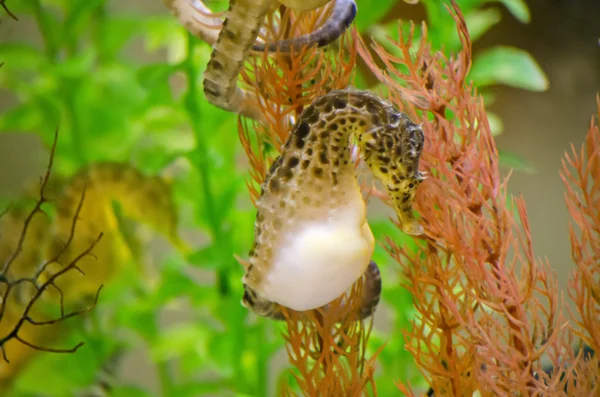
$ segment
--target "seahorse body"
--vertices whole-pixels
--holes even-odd
[[[423,131],[390,104],[369,92],[350,88],[331,92],[317,99],[301,114],[279,157],[270,169],[262,186],[262,193],[257,203],[254,245],[243,281],[246,292],[242,303],[262,316],[273,317],[277,304],[299,311],[314,309],[327,304],[347,290],[366,270],[373,252],[374,240],[366,219],[366,210],[350,155],[349,145],[351,136],[356,138],[369,168],[385,186],[392,200],[404,232],[413,235],[422,234],[422,229],[412,214],[412,203],[417,187],[424,178],[418,170],[419,160],[424,141]]]
[[[63,262],[73,258],[88,247],[102,231],[104,235],[94,250],[95,258],[82,258],[81,267],[86,273],[85,278],[73,273],[65,276],[58,281],[67,296],[80,297],[84,295],[94,295],[99,285],[109,280],[121,264],[131,259],[126,253],[130,247],[125,247],[120,224],[114,209],[114,203],[118,204],[124,217],[147,225],[156,231],[166,236],[176,247],[181,248],[182,244],[177,233],[177,215],[170,188],[161,178],[146,176],[129,164],[104,162],[90,165],[73,176],[57,199],[56,204],[57,216],[54,223],[54,237],[49,248],[48,257],[61,250],[71,231],[72,220],[75,215],[82,193],[85,187],[85,196],[78,220],[72,244],[62,257]]]
[[[262,51],[266,46],[269,51],[287,52],[294,48],[298,49],[305,45],[316,44],[320,46],[327,45],[339,37],[352,22],[356,14],[356,0],[336,0],[330,18],[322,27],[307,35],[299,37],[267,44],[255,43],[261,26],[268,11],[279,3],[296,10],[312,10],[324,5],[331,0],[231,0],[220,33],[216,36],[213,29],[207,28],[216,26],[219,19],[207,13],[208,9],[200,0],[162,0],[191,33],[214,45],[213,51],[204,76],[204,93],[208,100],[215,105],[226,110],[235,112],[261,121],[264,117],[260,111],[249,102],[244,91],[237,86],[238,76],[251,49]]]
[[[75,302],[78,307],[88,298],[95,295],[100,285],[110,280],[119,266],[128,261],[129,255],[122,247],[119,226],[114,211],[113,202],[120,204],[123,216],[147,225],[165,236],[179,249],[185,248],[177,235],[177,217],[169,186],[161,178],[145,176],[129,164],[121,163],[96,163],[85,168],[72,177],[46,190],[47,197],[55,197],[56,216],[52,218],[41,213],[33,217],[25,237],[21,253],[11,267],[8,276],[12,280],[32,276],[44,262],[62,250],[70,235],[73,220],[85,185],[85,197],[69,247],[60,258],[60,264],[52,264],[44,276],[55,272],[82,252],[103,232],[104,236],[93,251],[95,258],[87,257],[77,263],[85,275],[75,272],[67,273],[55,282],[64,293],[65,304],[69,309]],[[13,338],[4,346],[11,362],[9,364],[0,359],[0,394],[7,391],[18,374],[37,352]],[[14,207],[0,219],[0,263],[4,263],[14,252],[29,210]],[[25,322],[19,333],[20,337],[36,345],[49,346],[71,330],[68,324],[60,322],[42,327]],[[0,335],[6,335],[21,318],[24,306],[31,298],[34,287],[29,283],[24,283],[11,294],[4,317],[0,323]],[[43,305],[34,305],[32,318],[41,321],[49,319]],[[44,299],[55,304],[61,297],[53,287],[44,292]]]
[[[298,49],[305,45],[317,44],[319,46],[327,45],[337,39],[353,21],[357,10],[355,0],[334,0],[334,5],[329,18],[323,25],[315,31],[301,36],[271,43],[256,43],[252,48],[257,51],[264,51],[265,47],[270,51],[289,52],[293,47]],[[162,0],[172,13],[190,33],[211,45],[215,44],[223,27],[223,21],[217,16],[200,0]],[[288,1],[284,0],[279,1],[269,0],[271,3],[270,10],[280,4],[296,10],[312,10],[327,4],[330,0],[302,1],[292,0]]]

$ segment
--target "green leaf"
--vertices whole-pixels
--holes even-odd
[[[111,391],[110,395],[113,397],[154,397],[154,395],[140,388],[133,386],[121,385],[123,386],[115,386]]]
[[[52,73],[63,78],[73,78],[84,77],[88,75],[92,69],[97,55],[95,49],[92,47],[88,47],[87,49],[73,56],[68,58],[62,62],[57,63],[52,67],[51,72]]]
[[[105,56],[108,54],[117,54],[129,40],[140,32],[143,25],[143,21],[133,18],[112,16],[114,17],[106,21],[103,27],[101,39],[99,44],[102,49],[101,53]]]
[[[154,18],[146,18],[143,30],[145,41],[145,49],[151,53],[160,49],[167,48],[168,52],[167,57],[170,62],[178,62],[184,59],[186,55],[186,47],[187,33],[184,27],[174,18],[168,15],[168,17]],[[211,47],[207,45],[206,47]]]
[[[469,76],[478,87],[494,84],[502,84],[527,90],[540,92],[548,89],[549,83],[547,77],[539,65],[531,55],[523,50],[512,47],[504,46],[498,46],[480,53],[475,59]]]
[[[73,41],[73,44],[75,44],[79,36],[83,35],[90,30],[90,23],[94,16],[94,12],[103,5],[104,1],[102,0],[87,0],[83,1],[74,1],[67,9],[67,14],[63,23],[63,31],[67,34],[66,40]]]
[[[468,27],[470,36],[472,41],[477,40],[493,26],[497,24],[501,20],[501,16],[500,12],[494,9],[484,9],[480,10],[475,10],[464,16]]]
[[[529,10],[527,5],[524,0],[497,0],[503,4],[516,19],[523,23],[529,23],[531,19]]]
[[[110,343],[96,335],[88,335],[88,338],[73,329],[63,328],[60,332],[63,340],[57,345],[55,341],[53,347],[69,347],[83,341],[87,343],[72,354],[39,354],[32,360],[26,368],[16,379],[15,386],[20,392],[41,394],[50,397],[60,397],[69,395],[73,390],[84,387],[92,382],[97,372],[110,351]],[[60,371],[55,370],[60,367]]]
[[[177,358],[190,351],[195,351],[201,356],[207,357],[209,347],[208,343],[211,338],[212,332],[206,328],[203,324],[189,324],[179,324],[161,332],[157,339],[152,343],[151,352],[152,358],[157,361],[165,361]]]
[[[155,293],[153,302],[157,307],[166,304],[175,299],[184,297],[189,299],[193,302],[201,302],[203,297],[205,300],[212,294],[213,290],[197,283],[181,269],[166,265],[161,273],[161,282]]]
[[[514,153],[503,151],[499,151],[500,165],[517,170],[522,172],[529,173],[534,173],[536,172],[533,166],[527,161],[518,155]]]
[[[119,310],[115,314],[117,324],[137,333],[145,340],[153,340],[159,333],[156,317],[157,312],[157,308],[149,304],[145,301],[137,297],[128,296],[126,300],[123,300],[128,303],[121,305]]]
[[[24,131],[34,131],[38,126],[43,125],[44,118],[40,111],[35,106],[27,105],[19,105],[11,109],[4,111],[0,115],[0,131],[9,131],[13,132]]]
[[[503,124],[502,120],[497,114],[487,111],[487,116],[491,131],[492,135],[493,136],[497,136],[501,134],[503,130]]]
[[[29,45],[23,44],[17,44],[13,42],[0,44],[0,51],[1,57],[0,61],[4,62],[4,66],[0,71],[0,75],[4,74],[9,69],[30,70],[42,70],[48,63],[44,53]]]
[[[168,82],[170,75],[177,71],[179,67],[175,65],[173,65],[162,63],[157,63],[144,66],[139,69],[137,73],[137,78],[141,85],[146,88],[151,88],[158,84],[163,84]]]
[[[398,0],[377,0],[376,6],[373,4],[369,4],[366,2],[358,2],[357,9],[357,14],[355,20],[356,25],[359,31],[362,32],[376,24],[385,16],[386,16]]]
[[[234,207],[238,198],[238,193],[244,186],[244,178],[240,175],[232,175],[229,179],[229,185],[222,188],[223,192],[219,195],[218,200],[215,206],[215,211],[219,212],[224,217],[226,217]]]
[[[222,334],[214,334],[211,339],[212,339],[208,345],[209,353],[211,360],[214,364],[220,375],[224,377],[230,377],[234,375],[234,365],[232,357],[238,357],[234,350],[236,346],[232,344],[229,338]]]
[[[191,264],[203,269],[216,269],[222,267],[218,260],[222,256],[219,251],[220,246],[216,244],[211,244],[198,250],[189,255],[188,260]]]

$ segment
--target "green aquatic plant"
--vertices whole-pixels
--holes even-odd
[[[139,190],[122,188],[102,204],[111,221],[98,224],[119,243],[107,250],[113,270],[96,309],[84,318],[73,318],[59,345],[86,343],[73,355],[39,354],[10,375],[11,385],[2,391],[9,396],[32,394],[59,396],[91,385],[104,364],[114,355],[143,350],[157,376],[154,387],[115,379],[113,395],[238,395],[265,396],[280,393],[313,395],[325,391],[387,395],[419,389],[432,386],[438,395],[458,395],[478,388],[484,394],[504,389],[504,383],[490,384],[497,376],[520,385],[553,392],[568,383],[579,390],[594,390],[583,374],[593,374],[595,361],[578,360],[564,380],[531,377],[541,368],[539,352],[547,352],[556,364],[563,358],[558,352],[579,334],[596,349],[594,284],[586,283],[596,266],[586,250],[591,240],[579,242],[581,277],[574,279],[573,294],[585,318],[577,334],[565,335],[555,311],[543,317],[538,311],[542,297],[554,306],[555,291],[546,267],[533,259],[523,203],[518,201],[518,218],[504,208],[504,183],[498,179],[498,161],[490,121],[476,86],[503,82],[494,76],[494,65],[512,68],[511,76],[535,75],[536,89],[544,89],[544,75],[528,56],[500,51],[479,60],[471,59],[469,30],[476,39],[485,30],[477,19],[483,2],[469,1],[449,13],[432,1],[423,2],[431,19],[420,30],[405,22],[382,23],[390,16],[392,1],[372,8],[359,5],[356,28],[330,48],[304,48],[290,54],[258,54],[248,59],[242,74],[246,90],[277,105],[267,108],[269,124],[252,123],[211,106],[202,95],[202,77],[212,49],[191,35],[167,12],[152,16],[112,11],[104,1],[30,0],[9,4],[20,23],[29,19],[40,30],[41,46],[14,37],[0,43],[0,86],[14,95],[17,104],[0,112],[0,131],[38,134],[48,147],[58,124],[62,133],[55,154],[56,193],[74,176],[97,164],[120,163],[148,178],[165,181],[176,209],[165,211],[179,219],[177,231],[185,243],[165,232],[165,240],[140,226],[123,200],[133,199]],[[391,219],[368,217],[376,241],[373,259],[380,265],[383,279],[382,299],[375,320],[387,319],[384,329],[359,322],[336,324],[318,311],[280,323],[258,318],[241,305],[243,268],[233,257],[244,259],[252,246],[255,211],[252,204],[260,195],[258,187],[289,136],[292,121],[321,94],[352,85],[388,99],[415,122],[422,122],[426,137],[422,168],[431,174],[417,192],[417,209],[426,234],[416,239],[405,236]],[[353,151],[363,195],[387,201],[387,195],[365,178],[357,152]],[[505,253],[511,247],[521,249],[514,260],[526,263],[522,284]],[[273,35],[280,33],[283,9],[277,9],[266,22]],[[131,54],[140,47],[152,55],[163,54],[167,60],[146,63]],[[372,21],[394,33],[390,40],[381,38]],[[527,16],[521,2],[506,2],[518,16]],[[588,138],[588,158],[595,162],[594,139]],[[187,318],[174,322],[164,317],[184,312]],[[528,313],[536,313],[530,328],[522,325]],[[297,17],[308,21],[320,14],[317,10]],[[356,68],[358,57],[368,65],[368,71]],[[375,36],[375,53],[370,51],[369,35]],[[330,329],[343,341],[323,334]],[[360,282],[352,294],[360,295]],[[287,352],[290,360],[277,360]],[[588,229],[590,222],[576,222]],[[336,384],[334,374],[345,380]]]

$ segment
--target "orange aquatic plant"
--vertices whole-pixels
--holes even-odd
[[[463,50],[451,57],[432,50],[428,43],[426,25],[422,24],[419,37],[413,24],[407,33],[398,28],[398,40],[388,39],[388,43],[368,43],[355,32],[344,37],[337,49],[304,48],[290,54],[273,54],[252,58],[242,77],[267,116],[268,125],[239,123],[239,135],[250,163],[249,189],[254,202],[259,196],[258,186],[286,141],[293,122],[305,106],[329,90],[353,85],[357,54],[386,89],[381,89],[381,95],[388,98],[413,121],[422,124],[426,139],[420,168],[430,175],[418,190],[416,205],[424,229],[416,253],[388,238],[383,244],[404,272],[403,286],[411,292],[417,314],[410,330],[405,330],[406,344],[435,395],[464,396],[478,392],[482,395],[592,395],[598,392],[598,361],[571,347],[580,339],[595,351],[600,345],[600,142],[597,126],[592,122],[584,150],[567,157],[563,174],[568,183],[567,200],[575,225],[572,232],[573,255],[578,267],[572,280],[569,294],[574,301],[581,317],[571,326],[560,305],[556,281],[548,263],[535,257],[524,199],[507,194],[508,178],[500,177],[499,159],[482,98],[468,78],[472,57],[470,37],[464,19],[456,3],[451,4]],[[287,310],[287,352],[301,391],[308,396],[377,394],[373,379],[375,359],[364,354],[370,328],[348,317],[341,326],[319,309],[303,316]],[[271,17],[267,29],[274,37],[283,38],[279,22],[294,17]],[[399,390],[406,395],[417,395],[410,385],[398,382]],[[346,299],[356,302],[361,281]],[[354,306],[342,307],[340,299],[333,305],[344,312]],[[369,191],[385,200],[387,195],[376,189]],[[542,365],[551,362],[552,372]]]
[[[386,244],[389,253],[401,264],[405,277],[404,286],[411,292],[417,313],[411,330],[406,331],[407,345],[427,380],[437,395],[470,395],[477,390],[483,393],[502,394],[517,390],[524,392],[540,386],[535,374],[541,370],[540,358],[547,346],[556,336],[556,286],[545,265],[535,259],[523,199],[507,197],[506,179],[502,180],[498,167],[498,155],[481,98],[467,77],[471,62],[471,44],[464,19],[454,3],[454,15],[463,50],[451,59],[430,49],[424,24],[420,40],[414,40],[415,26],[406,36],[399,31],[400,40],[387,43],[396,51],[387,51],[382,44],[374,43],[374,57],[362,40],[358,51],[374,73],[389,89],[389,96],[416,122],[421,122],[427,140],[422,159],[422,168],[431,175],[418,190],[416,206],[426,234],[419,241],[417,252],[411,252],[389,239]],[[409,385],[399,384],[400,389],[407,395],[414,395]],[[385,65],[384,71],[379,69],[374,58]]]
[[[600,348],[600,131],[598,125],[600,118],[600,95],[597,100],[598,111],[596,118],[592,118],[585,141],[578,152],[573,144],[571,154],[565,154],[563,161],[563,169],[561,173],[566,189],[565,198],[571,218],[570,235],[572,254],[576,267],[569,282],[568,293],[574,304],[577,313],[571,313],[572,322],[568,341],[575,340],[579,345],[583,344],[584,348],[575,356],[566,344],[567,360],[561,360],[573,363],[567,373],[564,381],[572,395],[600,395],[600,362],[589,353],[598,352]],[[560,358],[554,358],[553,362],[558,362]]]
[[[414,24],[407,35],[399,29],[399,40],[372,44],[373,53],[361,39],[358,51],[371,70],[389,89],[389,97],[416,122],[422,122],[427,141],[422,158],[422,168],[431,175],[418,190],[416,208],[426,233],[419,241],[419,252],[411,252],[388,238],[386,245],[389,252],[400,264],[405,276],[404,286],[412,293],[417,314],[411,330],[406,330],[407,346],[436,395],[463,396],[478,392],[482,395],[589,395],[599,377],[588,369],[583,383],[583,360],[571,353],[572,335],[568,333],[558,302],[556,279],[547,264],[535,258],[524,199],[507,194],[507,178],[501,178],[498,165],[498,153],[494,142],[482,99],[467,78],[471,63],[471,44],[465,21],[456,3],[451,3],[463,51],[451,57],[432,51],[427,42],[426,25],[422,25],[420,40],[416,40]],[[579,266],[571,293],[584,317],[583,328],[594,335],[600,322],[596,293],[595,312],[591,313],[593,288],[598,289],[599,256],[577,247],[594,245],[589,238],[583,242],[573,239],[574,257]],[[595,195],[584,195],[588,218],[573,211],[585,205],[570,205],[572,214],[584,237],[599,229],[590,213],[598,212],[598,141],[588,137],[588,167],[583,169],[581,160],[571,163],[579,170],[580,188],[589,181],[587,173],[596,178]],[[549,358],[554,369],[551,374],[545,373],[542,362]],[[415,395],[410,386],[400,383],[399,388],[405,395]],[[578,274],[585,275],[586,285],[580,283]],[[578,392],[574,394],[573,381],[576,377]],[[570,202],[578,202],[571,193]],[[585,341],[592,346],[592,337]]]
[[[260,196],[259,186],[265,178],[268,169],[279,154],[290,133],[292,124],[306,106],[319,96],[331,90],[347,87],[353,81],[356,58],[356,44],[348,35],[344,35],[336,49],[328,48],[305,47],[285,54],[278,53],[270,54],[266,52],[252,58],[242,74],[248,90],[265,113],[268,124],[239,122],[239,135],[250,164],[250,178],[248,184],[253,202]],[[295,369],[293,374],[302,393],[311,396],[360,396],[370,389],[376,394],[373,377],[375,357],[366,358],[366,345],[371,327],[369,319],[364,323],[356,321],[363,284],[362,277],[349,293],[332,303],[325,314],[321,308],[305,314],[283,309],[287,319],[286,346],[289,360]],[[291,10],[282,8],[276,14],[268,16],[266,29],[270,41],[311,31],[318,24],[327,8],[296,16]],[[293,390],[286,384],[280,384],[279,388],[282,395],[293,395]],[[289,24],[293,29],[280,29]]]

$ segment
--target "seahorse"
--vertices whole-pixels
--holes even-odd
[[[56,283],[64,294],[65,305],[80,304],[95,295],[100,285],[108,282],[132,255],[123,242],[122,231],[113,207],[114,202],[120,204],[123,217],[145,224],[164,236],[177,248],[186,251],[186,247],[177,234],[177,215],[170,188],[164,179],[145,175],[128,163],[103,163],[90,164],[71,177],[59,181],[51,179],[51,187],[45,193],[48,198],[52,198],[56,212],[54,217],[38,215],[33,218],[25,238],[21,253],[11,268],[11,279],[31,277],[43,262],[61,251],[69,239],[74,218],[85,186],[85,195],[82,207],[78,215],[73,236],[68,248],[61,256],[60,264],[52,264],[45,275],[52,273],[86,249],[103,232],[103,237],[93,251],[95,257],[82,258],[78,263],[85,276],[74,272],[63,275]],[[11,340],[4,346],[10,359],[10,365],[0,358],[0,394],[7,391],[18,374],[37,352],[16,340]],[[16,206],[0,218],[0,263],[4,263],[14,251],[28,212]],[[50,346],[71,330],[67,324],[61,322],[41,327],[25,323],[19,336],[35,345]],[[23,305],[27,303],[32,295],[31,284],[22,285],[10,300],[4,317],[0,324],[0,335],[5,335],[21,317]],[[55,303],[61,298],[55,289],[45,291],[45,300]],[[38,321],[47,320],[45,311],[38,310],[32,315]]]
[[[274,7],[281,4],[296,10],[313,10],[326,4],[331,0],[230,0],[228,10],[220,32],[216,37],[207,26],[218,26],[217,18],[207,13],[208,8],[199,0],[162,0],[191,33],[214,45],[210,60],[204,75],[204,93],[209,102],[223,109],[241,114],[257,120],[264,120],[263,114],[248,101],[245,93],[237,84],[237,79],[250,50],[264,51],[265,47],[269,51],[289,52],[293,48],[299,49],[303,46],[313,44],[324,46],[338,38],[353,21],[357,11],[355,0],[336,0],[330,17],[322,27],[307,35],[271,43],[256,43],[260,28],[267,13]]]
[[[349,145],[352,136],[357,140],[365,161],[372,173],[385,185],[404,232],[410,235],[421,235],[423,230],[413,213],[412,206],[417,187],[426,178],[418,169],[424,138],[422,129],[388,102],[369,92],[350,87],[343,90],[332,91],[318,98],[302,112],[282,149],[282,153],[272,165],[261,187],[254,230],[255,239],[243,280],[245,290],[241,303],[261,317],[280,319],[280,305],[299,312],[325,306],[349,289],[356,280],[364,274],[367,288],[382,288],[376,284],[379,273],[371,259],[374,248],[374,238],[366,219],[366,210],[350,155]],[[379,299],[379,292],[368,292],[363,298]],[[373,307],[373,302],[363,301],[365,307]],[[362,314],[370,314],[367,308]]]
[[[169,239],[175,248],[186,250],[185,244],[179,239],[177,231],[177,213],[169,185],[161,177],[148,177],[128,163],[102,162],[93,164],[82,169],[71,178],[55,202],[57,215],[54,224],[54,237],[49,249],[49,257],[63,247],[71,231],[72,220],[75,215],[82,193],[85,187],[85,197],[79,214],[74,237],[70,247],[62,256],[62,260],[66,261],[78,254],[94,241],[100,233],[104,235],[94,250],[96,258],[83,258],[81,265],[87,275],[82,278],[77,275],[66,275],[59,281],[66,295],[80,296],[84,294],[93,295],[100,284],[109,280],[119,264],[131,258],[124,244],[121,225],[113,207],[113,202],[118,204],[124,217],[149,226]]]

